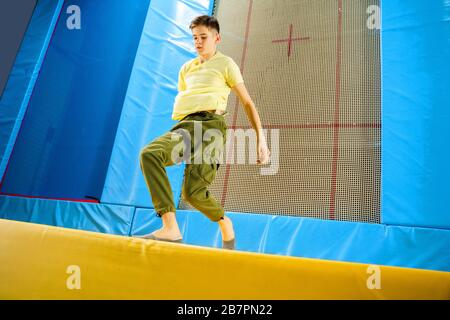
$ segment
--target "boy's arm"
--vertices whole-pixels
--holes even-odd
[[[255,106],[243,82],[235,85],[232,89],[234,93],[238,96],[243,106],[249,120],[252,126],[256,132],[257,138],[258,159],[257,162],[259,164],[264,164],[267,162],[270,155],[270,152],[267,146],[266,140],[264,135],[262,129],[260,118]]]

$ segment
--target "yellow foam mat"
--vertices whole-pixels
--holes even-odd
[[[450,273],[424,270],[360,264],[233,251],[180,244],[176,244],[111,235],[0,219],[0,298],[5,299],[450,299]]]

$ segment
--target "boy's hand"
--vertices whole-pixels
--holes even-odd
[[[265,139],[264,138],[262,139],[258,139],[257,146],[257,164],[263,165],[261,164],[266,164],[269,159],[270,155],[270,150],[269,150]]]

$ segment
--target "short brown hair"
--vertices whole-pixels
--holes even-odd
[[[199,16],[192,20],[192,21],[189,27],[191,30],[195,27],[200,26],[205,26],[209,28],[207,29],[213,29],[220,33],[220,28],[218,20],[215,17],[206,15],[201,15],[203,16]]]

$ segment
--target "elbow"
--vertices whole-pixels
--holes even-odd
[[[248,110],[256,109],[255,104],[254,105],[253,101],[249,100],[251,101],[245,101],[247,102],[243,103],[244,108]]]

